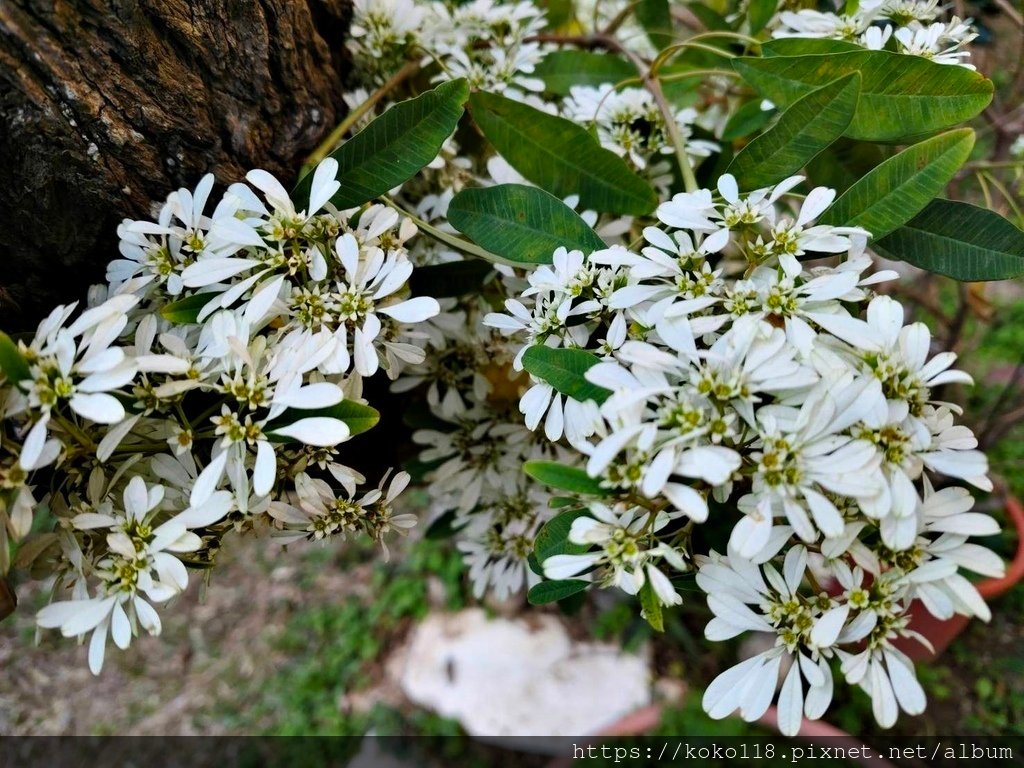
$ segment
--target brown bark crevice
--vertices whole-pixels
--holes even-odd
[[[248,169],[260,166],[290,181],[306,155],[341,118],[348,0],[1,0],[0,9],[0,327],[22,331],[57,302],[83,298],[86,285],[102,280],[105,264],[117,255],[116,226],[123,217],[149,216],[153,204],[180,186],[193,186],[204,173],[212,172],[224,183],[240,180]]]

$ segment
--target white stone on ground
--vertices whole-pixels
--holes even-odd
[[[406,650],[391,666],[405,694],[415,703],[459,721],[471,736],[577,736],[597,734],[619,718],[651,702],[651,680],[646,654],[631,654],[610,643],[572,641],[559,619],[550,615],[533,615],[528,619],[488,618],[482,609],[469,609],[455,614],[430,614],[416,629]]]

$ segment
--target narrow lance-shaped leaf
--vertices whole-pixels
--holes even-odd
[[[590,477],[584,469],[565,465],[552,461],[535,460],[526,462],[523,467],[527,475],[552,488],[577,494],[584,495],[606,496],[611,494],[611,490],[602,487],[600,479]]]
[[[865,50],[863,46],[849,41],[807,37],[794,37],[790,38],[780,38],[767,41],[761,44],[761,53],[763,57],[776,56],[792,56],[841,53],[861,51]]]
[[[743,78],[779,107],[786,107],[816,88],[857,70],[863,78],[857,111],[843,135],[860,140],[898,143],[911,141],[957,125],[979,114],[991,100],[993,84],[978,73],[962,67],[939,64],[923,58],[884,51],[850,50],[826,54],[787,56],[745,57],[733,60],[733,66]]]
[[[331,201],[339,210],[356,207],[385,193],[409,179],[436,157],[444,142],[456,128],[469,92],[467,80],[459,79],[444,83],[412,99],[394,105],[330,155],[339,162],[338,179],[342,185]],[[293,196],[301,209],[308,202],[312,176],[311,172],[300,181]]]
[[[819,153],[841,137],[855,114],[860,88],[861,74],[853,72],[809,93],[796,101],[781,114],[777,122],[740,151],[728,168],[744,189],[755,189],[770,186],[798,172]]]
[[[505,184],[492,187],[464,189],[452,199],[448,212],[449,222],[458,230],[489,251],[507,260],[525,264],[551,263],[553,253],[559,246],[588,253],[605,248],[605,243],[583,219],[559,199],[539,188],[515,184]]]
[[[576,509],[561,513],[543,525],[534,540],[534,551],[538,564],[542,567],[545,560],[555,555],[562,554],[580,554],[586,552],[591,546],[584,544],[575,544],[568,539],[573,521],[579,517],[589,515],[586,509]]]
[[[526,350],[522,359],[524,369],[549,384],[560,393],[579,401],[593,400],[600,404],[610,395],[610,391],[588,381],[583,374],[601,360],[593,353],[579,349],[557,348],[535,345]]]
[[[644,617],[650,626],[655,630],[659,632],[664,632],[664,622],[662,606],[657,596],[649,579],[644,582],[643,586],[639,591],[639,596]]]
[[[542,605],[559,601],[583,591],[590,586],[590,582],[578,579],[569,579],[567,580],[543,581],[535,585],[528,591],[527,598],[529,603],[533,605]]]
[[[477,91],[470,96],[469,105],[474,121],[498,152],[523,176],[560,199],[577,193],[582,209],[621,214],[643,215],[651,212],[657,204],[657,197],[650,185],[630,169],[623,159],[601,146],[593,136],[577,124],[499,95]]]
[[[778,0],[750,0],[748,7],[748,20],[750,27],[749,31],[751,35],[755,35],[765,27],[774,15],[778,5]]]
[[[884,236],[911,218],[942,192],[969,155],[974,143],[974,132],[970,129],[960,129],[942,134],[914,145],[883,162],[848,189],[820,216],[819,223],[825,224],[861,227],[869,231],[874,239]]]
[[[775,114],[774,110],[762,108],[762,101],[759,97],[743,104],[736,109],[729,118],[722,131],[721,137],[722,141],[732,141],[736,139],[752,135],[766,126]]]
[[[886,258],[902,260],[924,269],[964,281],[983,281],[1007,279],[1024,275],[1024,231],[992,211],[966,203],[937,198],[911,220],[872,245],[873,249]]]
[[[213,293],[200,293],[170,302],[162,306],[159,311],[161,316],[170,322],[177,324],[193,324],[198,322],[198,317],[202,309],[210,302],[218,299],[221,294]]]
[[[30,377],[29,365],[21,353],[16,343],[5,333],[0,330],[0,369],[9,381],[14,384]]]
[[[655,49],[660,51],[672,44],[673,40],[672,32],[673,26],[669,4],[669,0],[637,0],[634,10],[634,15],[646,32],[648,37]]]

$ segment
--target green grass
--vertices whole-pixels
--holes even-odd
[[[231,725],[240,731],[279,735],[359,735],[371,728],[377,733],[406,732],[440,735],[458,731],[457,724],[422,713],[411,720],[381,706],[362,713],[343,713],[340,703],[345,694],[372,686],[380,672],[380,663],[393,643],[410,623],[423,617],[429,609],[428,576],[439,578],[444,587],[446,607],[453,610],[462,607],[461,565],[456,553],[441,543],[423,541],[391,563],[376,567],[363,597],[345,599],[339,603],[312,605],[301,608],[288,618],[274,648],[289,659],[281,669],[259,685],[255,701],[242,712],[235,713]],[[331,567],[326,559],[322,566]]]

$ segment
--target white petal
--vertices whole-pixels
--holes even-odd
[[[718,675],[705,690],[702,701],[702,705],[706,713],[714,719],[721,719],[729,715],[741,706],[744,693],[752,675],[758,671],[763,661],[762,657],[755,656],[740,663]]]
[[[318,164],[314,172],[310,192],[310,201],[307,213],[311,215],[319,211],[331,199],[341,186],[340,182],[336,180],[338,169],[338,162],[333,158],[328,157]]]
[[[190,506],[194,508],[202,506],[210,499],[221,480],[228,456],[226,451],[222,451],[219,455],[212,459],[199,475],[192,489],[190,496]]]
[[[412,298],[397,304],[377,309],[380,313],[391,317],[399,322],[406,323],[421,322],[435,316],[440,313],[440,306],[436,299],[424,296]]]
[[[47,413],[38,421],[34,424],[26,437],[19,460],[21,467],[27,471],[36,469],[46,443],[49,414]]]
[[[111,634],[115,644],[119,648],[123,650],[128,648],[131,640],[131,626],[127,615],[121,604],[115,604],[112,612],[111,621]]]
[[[799,732],[802,721],[804,706],[802,686],[802,680],[798,663],[793,663],[787,675],[779,696],[778,707],[778,725],[780,733],[786,736],[794,736]]]
[[[78,393],[73,396],[69,402],[70,407],[78,414],[94,422],[104,424],[116,424],[125,418],[125,410],[119,401],[111,395],[103,393],[87,394]]]
[[[284,274],[275,279],[264,283],[253,295],[246,307],[244,315],[245,320],[254,326],[259,324],[270,310],[277,298],[284,281]]]
[[[334,384],[326,382],[319,382],[296,388],[289,392],[275,396],[274,404],[299,409],[309,409],[326,408],[337,404],[344,399],[344,394],[340,387]]]
[[[182,273],[183,284],[187,287],[196,288],[219,283],[249,269],[259,266],[261,262],[252,259],[238,258],[209,258],[198,261],[187,267]]]
[[[885,650],[884,655],[889,676],[891,680],[894,693],[901,708],[910,715],[917,715],[923,713],[926,707],[926,698],[925,693],[915,675],[911,664],[903,662],[895,653]]]
[[[273,447],[269,441],[261,440],[257,444],[257,455],[253,473],[253,491],[258,496],[266,496],[271,492],[276,478],[277,464]]]
[[[93,675],[99,675],[102,669],[104,659],[106,638],[109,624],[109,620],[105,620],[101,625],[96,628],[92,635],[89,646],[88,657],[88,665]]]
[[[319,447],[331,447],[348,439],[350,435],[350,430],[346,423],[337,419],[326,417],[311,417],[309,418],[301,419],[289,425],[274,430],[274,434],[291,437],[308,445]]]
[[[229,491],[224,490],[214,492],[206,501],[199,506],[191,506],[172,519],[176,523],[187,529],[200,528],[210,525],[224,518],[230,510],[233,503],[233,494]]]
[[[835,643],[848,617],[850,608],[848,604],[844,604],[826,611],[821,617],[817,619],[810,635],[811,642],[818,648],[828,648]]]

